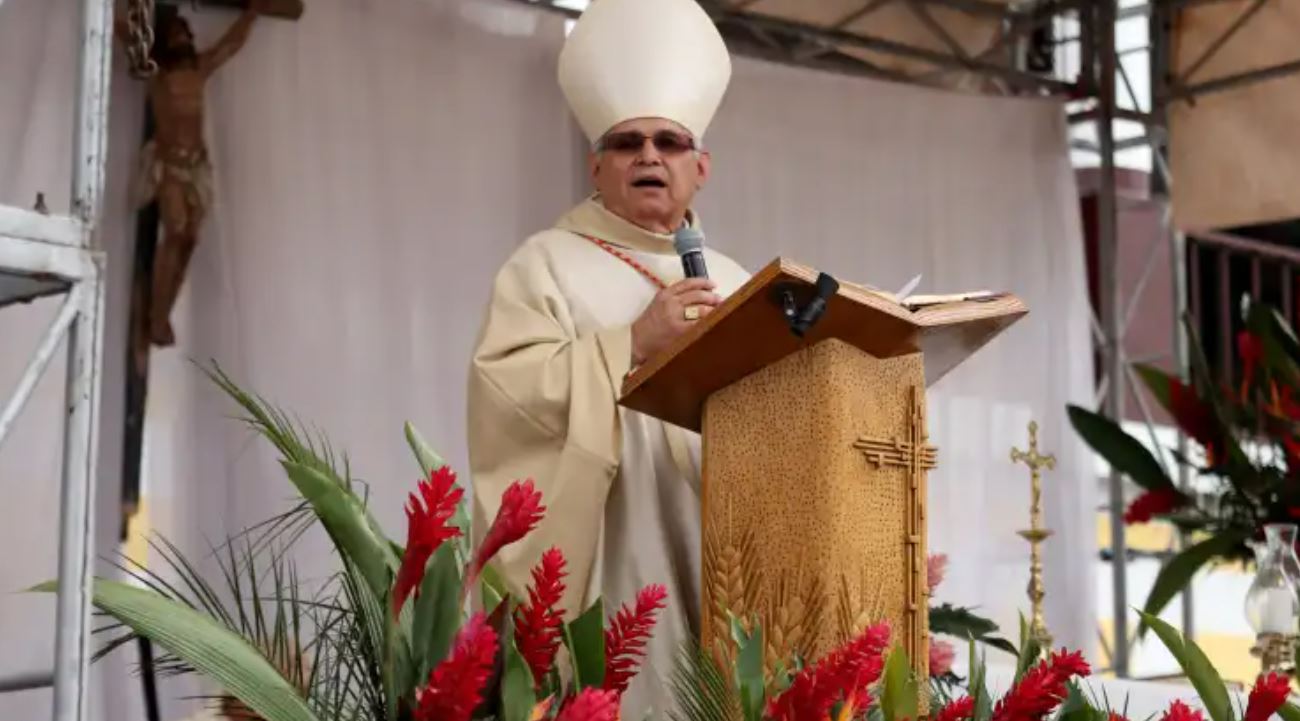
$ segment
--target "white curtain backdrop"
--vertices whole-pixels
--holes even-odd
[[[553,80],[564,21],[519,5],[488,0],[313,0],[299,23],[261,21],[246,48],[209,86],[208,118],[218,197],[175,315],[179,347],[154,355],[149,403],[147,497],[151,526],[199,557],[213,541],[283,509],[290,491],[265,444],[229,418],[235,409],[191,364],[216,359],[232,376],[327,433],[371,487],[375,513],[395,537],[403,534],[401,504],[418,477],[400,432],[408,419],[459,468],[465,468],[463,380],[491,274],[517,242],[551,222],[586,191],[581,142]],[[1010,445],[1024,446],[1027,421],[1039,420],[1041,445],[1059,458],[1046,490],[1049,621],[1062,644],[1093,648],[1094,487],[1084,456],[1063,419],[1066,402],[1087,402],[1091,378],[1079,220],[1061,110],[1057,104],[956,96],[739,60],[732,90],[706,140],[715,157],[715,177],[700,200],[709,241],[753,269],[782,253],[850,279],[893,288],[922,272],[922,292],[989,287],[1017,292],[1032,314],[931,390],[930,427],[941,461],[931,480],[931,546],[953,559],[940,599],[981,606],[1013,634],[1027,576],[1027,549],[1014,532],[1028,522],[1028,475],[1008,460]],[[27,205],[43,189],[56,209],[66,208],[76,4],[71,0],[8,0],[0,8],[0,201]],[[0,509],[0,576],[11,591],[53,574],[61,368],[53,368],[16,433],[0,451],[0,483],[13,501]],[[122,366],[132,222],[124,194],[142,121],[140,88],[119,70],[115,82],[105,242],[111,261],[101,485],[101,551],[112,551],[119,484]],[[0,594],[0,674],[49,665],[52,610],[47,600]],[[11,388],[54,303],[0,311],[0,390]],[[138,683],[126,675],[134,653],[97,669],[97,719],[139,719]],[[0,718],[39,718],[48,713],[48,691],[0,697]],[[169,718],[193,709],[194,685],[170,682],[162,688]],[[321,538],[310,538],[299,554],[308,577],[332,567]],[[208,9],[196,17],[200,42],[214,39],[233,15]]]

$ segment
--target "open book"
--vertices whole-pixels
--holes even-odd
[[[900,299],[897,294],[869,286],[837,279],[841,285],[851,286],[856,289],[882,298],[902,307],[912,310],[927,307],[952,303],[972,301],[978,302],[999,299],[1007,294],[984,290],[944,294],[910,294]]]

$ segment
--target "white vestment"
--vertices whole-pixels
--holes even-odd
[[[623,380],[631,368],[631,324],[650,303],[658,288],[638,271],[582,235],[612,243],[668,285],[684,276],[670,236],[651,233],[612,214],[593,196],[572,209],[553,228],[530,237],[498,273],[470,372],[468,421],[475,536],[478,541],[497,512],[502,492],[515,479],[533,478],[548,509],[541,526],[525,540],[506,548],[495,562],[519,599],[529,581],[529,572],[547,548],[558,545],[568,561],[566,622],[603,595],[608,616],[648,584],[663,584],[668,589],[668,606],[661,614],[641,672],[624,697],[623,718],[640,721],[648,710],[660,715],[667,709],[665,683],[681,643],[699,631],[701,596],[700,437],[617,404]],[[706,250],[706,265],[720,295],[730,295],[749,278],[739,265],[715,251]]]

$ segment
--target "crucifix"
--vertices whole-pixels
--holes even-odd
[[[926,651],[925,624],[918,621],[928,615],[928,585],[926,579],[926,560],[922,543],[925,526],[925,473],[937,466],[937,449],[928,443],[928,434],[924,410],[924,389],[912,385],[909,392],[909,420],[905,438],[883,439],[863,436],[852,445],[864,454],[868,462],[878,467],[892,466],[905,468],[907,476],[907,492],[905,502],[908,509],[905,533],[909,563],[907,582],[908,613],[915,621],[909,625],[913,636],[906,640],[907,653],[913,658]]]
[[[153,0],[127,0],[115,8],[114,36],[127,55],[129,73],[147,85],[144,136],[133,193],[137,209],[131,306],[128,332],[120,539],[127,541],[141,502],[140,484],[150,345],[168,346],[175,340],[169,316],[212,199],[211,170],[203,125],[206,81],[242,48],[258,15],[297,20],[303,12],[302,0],[203,0],[205,6],[242,8],[242,12],[210,47],[197,49],[190,28],[175,4],[155,4]],[[159,719],[150,644],[140,638],[141,672],[148,721]],[[159,229],[164,235],[159,248]]]
[[[1017,533],[1031,544],[1031,569],[1028,593],[1032,606],[1031,636],[1044,648],[1051,648],[1052,638],[1047,629],[1043,609],[1045,593],[1042,575],[1041,543],[1053,534],[1043,527],[1041,504],[1041,470],[1045,468],[1049,470],[1054,469],[1056,458],[1052,455],[1043,455],[1039,453],[1037,442],[1038,423],[1031,421],[1029,425],[1029,451],[1022,451],[1013,447],[1010,456],[1012,463],[1024,463],[1031,470],[1031,528]]]

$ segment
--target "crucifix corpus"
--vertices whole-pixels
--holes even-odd
[[[127,0],[126,13],[118,11],[114,31],[129,56],[132,74],[146,82],[154,133],[141,150],[133,195],[141,208],[156,201],[163,231],[163,241],[154,258],[148,301],[149,313],[132,328],[133,346],[139,356],[146,353],[150,343],[164,348],[176,342],[169,317],[199,238],[200,228],[212,204],[212,178],[209,154],[204,135],[204,94],[207,81],[245,45],[257,15],[268,14],[297,19],[303,9],[300,0],[247,0],[240,15],[212,46],[199,50],[187,20],[170,6],[159,16],[155,35],[152,0]],[[231,2],[208,2],[212,5],[235,5]]]

